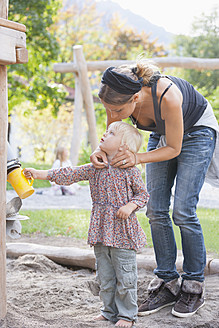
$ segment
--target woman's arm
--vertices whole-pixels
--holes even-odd
[[[168,160],[174,158],[180,154],[182,145],[183,136],[184,128],[183,124],[182,105],[182,94],[174,84],[169,91],[168,91],[163,98],[161,108],[161,114],[162,118],[165,122],[166,142],[166,146],[150,151],[146,153],[137,154],[137,163],[157,162],[162,161]]]
[[[168,160],[173,158],[179,155],[181,151],[184,127],[183,127],[182,104],[182,95],[178,88],[174,84],[168,91],[162,99],[161,112],[162,119],[165,120],[166,142],[166,146],[148,152],[142,153],[137,153],[136,156],[127,149],[127,147],[120,147],[119,151],[111,163],[112,166],[126,168],[132,166],[136,164],[154,162],[158,162]],[[125,165],[123,165],[123,160],[127,161]]]

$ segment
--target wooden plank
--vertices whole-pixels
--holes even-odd
[[[16,48],[16,64],[21,63],[27,63],[28,61],[28,52],[26,48]]]
[[[0,65],[0,169],[1,167],[0,174],[0,319],[4,318],[6,314],[7,309],[6,308],[6,181],[7,153],[6,144],[7,126],[8,118],[7,95],[7,68]]]
[[[161,68],[170,67],[178,67],[190,69],[203,70],[215,70],[219,69],[219,58],[202,58],[180,57],[160,57],[150,59]],[[104,61],[97,61],[87,62],[87,71],[103,71],[107,68],[111,66],[117,66],[126,64],[130,65],[134,65],[136,61],[124,60],[108,60]],[[79,67],[74,63],[58,63],[53,66],[55,72],[65,73],[70,72],[77,72]]]
[[[0,49],[0,63],[1,65],[14,64],[17,62],[16,53],[16,48],[26,48],[26,34],[23,32],[21,32],[4,27],[0,27],[0,45],[2,45]]]
[[[26,26],[22,24],[16,22],[10,21],[6,19],[2,18],[0,18],[0,26],[5,27],[19,31],[24,32],[26,32]]]

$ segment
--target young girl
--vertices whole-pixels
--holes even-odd
[[[46,179],[61,184],[67,185],[84,180],[89,180],[92,202],[92,207],[88,237],[88,244],[94,247],[97,266],[97,275],[100,285],[100,296],[103,302],[103,307],[100,315],[95,318],[95,320],[109,320],[115,323],[116,327],[132,327],[136,319],[138,310],[137,303],[137,277],[136,250],[146,245],[146,237],[136,217],[135,211],[145,206],[149,197],[142,179],[139,169],[134,166],[127,169],[119,168],[113,168],[110,164],[111,160],[121,146],[126,144],[127,148],[134,154],[139,151],[142,141],[142,135],[132,126],[123,122],[114,122],[109,126],[108,130],[103,136],[99,144],[100,149],[106,153],[109,164],[104,168],[100,169],[96,169],[92,164],[88,164],[77,167],[73,167],[54,169],[47,171],[37,170],[28,168],[23,171],[27,178],[33,177],[35,179]]]

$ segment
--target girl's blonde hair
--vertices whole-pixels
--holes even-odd
[[[142,77],[143,79],[143,83],[144,85],[148,85],[155,74],[157,74],[159,71],[158,67],[151,61],[150,61],[139,56],[136,61],[136,65],[122,65],[114,68],[113,71],[116,71],[118,73],[124,74],[136,81],[140,78]],[[100,89],[98,95],[102,100],[109,104],[115,105],[119,105],[128,103],[134,95],[126,94],[121,94],[115,91],[107,85],[105,84],[101,84]]]
[[[121,144],[122,145],[126,144],[131,152],[137,153],[139,150],[142,144],[143,139],[142,135],[136,128],[129,124],[121,121],[117,121],[110,124],[108,128],[113,129],[113,130],[116,134],[120,134],[122,135]]]

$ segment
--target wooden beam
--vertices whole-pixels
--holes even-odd
[[[23,32],[18,31],[4,27],[0,26],[0,43],[1,47],[0,56],[0,64],[3,65],[14,64],[17,62],[16,49],[19,48],[26,48],[26,34]]]
[[[19,31],[24,32],[26,32],[26,26],[22,24],[16,22],[10,21],[6,19],[2,18],[0,18],[0,26],[5,27]]]
[[[205,58],[183,57],[155,57],[150,59],[161,68],[170,67],[179,67],[187,69],[206,70],[215,70],[219,69],[219,58]],[[127,64],[134,65],[136,61],[124,60],[108,60],[104,61],[97,61],[87,62],[87,71],[103,71],[107,68],[111,66],[117,66]],[[55,72],[63,73],[72,72],[77,72],[78,70],[76,63],[58,63],[53,66]]]
[[[7,95],[7,70],[6,66],[0,66],[0,169],[0,230],[0,319],[4,318],[6,314],[6,252],[6,174],[7,160],[6,156],[7,152],[6,146],[7,126],[8,118]]]

